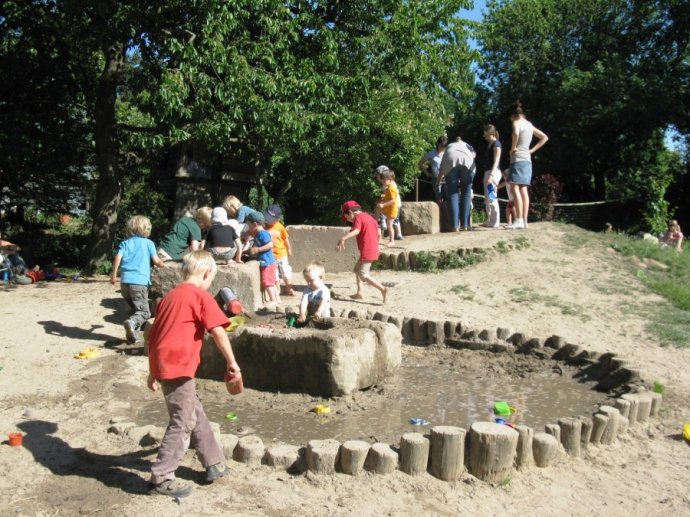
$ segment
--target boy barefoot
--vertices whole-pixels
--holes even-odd
[[[182,269],[186,279],[166,295],[159,303],[155,320],[149,335],[149,374],[147,384],[152,391],[162,390],[170,418],[168,426],[158,451],[158,456],[151,469],[151,493],[178,498],[189,496],[193,487],[177,480],[175,473],[191,440],[206,471],[206,481],[211,482],[227,474],[225,458],[221,447],[215,438],[200,401],[196,395],[194,378],[199,362],[204,331],[211,333],[215,343],[227,362],[227,370],[231,377],[236,375],[241,371],[235,359],[225,328],[230,323],[212,296],[207,292],[217,272],[217,267],[211,253],[204,251],[193,251],[184,256]]]
[[[363,283],[367,283],[381,292],[385,305],[388,289],[370,276],[371,264],[379,258],[378,237],[378,226],[376,220],[370,215],[362,211],[361,206],[355,201],[350,200],[344,203],[341,208],[342,220],[352,224],[352,229],[339,240],[336,247],[337,251],[343,251],[345,247],[345,241],[356,236],[360,257],[353,270],[356,276],[357,292],[349,296],[354,299],[363,299]]]

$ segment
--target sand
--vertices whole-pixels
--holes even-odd
[[[292,475],[263,466],[250,467],[228,460],[232,474],[211,485],[200,484],[202,467],[190,451],[177,475],[195,486],[194,494],[180,502],[147,495],[146,478],[156,448],[143,447],[128,437],[107,432],[112,420],[134,420],[140,407],[162,398],[146,389],[147,358],[122,353],[124,308],[118,287],[110,286],[107,277],[0,288],[2,341],[0,356],[0,430],[4,434],[21,429],[25,434],[23,447],[0,446],[0,513],[7,515],[295,515],[629,515],[681,515],[689,512],[690,449],[681,436],[683,422],[690,422],[690,348],[663,347],[647,330],[646,314],[666,303],[648,290],[623,265],[624,258],[600,245],[577,246],[583,231],[565,225],[541,223],[517,234],[528,239],[529,248],[493,255],[486,261],[467,269],[430,274],[383,271],[373,273],[381,280],[394,284],[384,308],[376,291],[367,287],[364,301],[348,300],[355,284],[351,274],[328,275],[327,282],[333,284],[334,307],[379,311],[428,319],[459,319],[478,329],[504,327],[542,338],[557,334],[587,349],[615,353],[640,371],[645,382],[660,382],[667,388],[660,417],[635,426],[612,446],[590,447],[581,459],[563,457],[555,467],[514,472],[509,481],[497,487],[483,482],[466,473],[460,481],[448,483],[426,474],[414,478],[400,472],[385,476],[334,476]],[[488,231],[405,239],[409,249],[442,249],[459,245],[484,246],[515,239],[515,231]],[[97,349],[101,356],[89,359],[73,358],[89,346]],[[242,396],[261,398],[261,394],[247,390]]]

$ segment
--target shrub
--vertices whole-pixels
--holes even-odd
[[[543,174],[535,177],[530,190],[531,203],[530,208],[536,217],[542,220],[551,221],[554,219],[554,206],[559,200],[563,189],[562,185],[555,176],[548,174]]]

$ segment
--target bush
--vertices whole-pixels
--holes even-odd
[[[535,177],[530,190],[530,195],[531,199],[530,210],[539,220],[554,221],[554,206],[560,199],[563,189],[562,185],[555,176],[548,174],[543,174]]]

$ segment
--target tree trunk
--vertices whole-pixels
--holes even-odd
[[[92,212],[93,221],[89,248],[87,269],[92,271],[111,256],[115,228],[117,221],[117,210],[121,200],[123,189],[122,175],[117,164],[117,148],[115,111],[116,93],[120,71],[124,58],[124,46],[120,43],[115,43],[105,49],[105,65],[98,84],[94,115],[95,125],[95,146],[96,160],[99,177]]]

